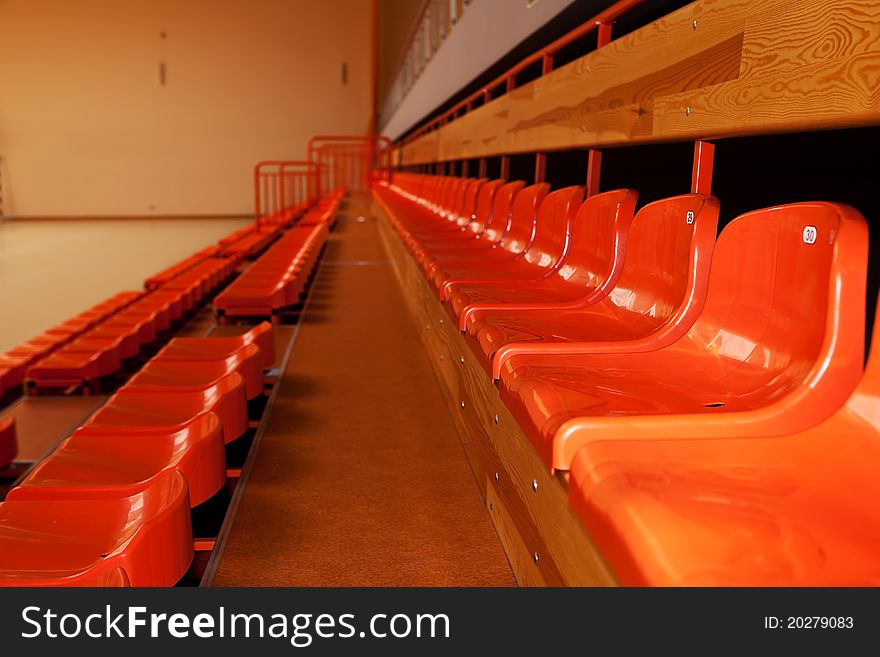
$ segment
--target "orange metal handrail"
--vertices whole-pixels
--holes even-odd
[[[542,74],[546,74],[552,70],[554,56],[558,51],[582,37],[595,31],[599,32],[598,48],[610,42],[610,31],[612,22],[632,9],[646,2],[646,0],[619,0],[618,2],[568,33],[546,46],[528,56],[491,82],[473,93],[442,114],[425,123],[400,142],[407,144],[440,127],[450,120],[457,118],[459,112],[466,113],[472,110],[475,101],[481,99],[485,103],[492,99],[492,90],[504,83],[506,94],[516,87],[516,76],[528,67],[540,61],[542,62]]]
[[[320,197],[330,189],[325,189],[324,182],[332,178],[337,184],[341,179],[350,182],[361,180],[368,185],[372,180],[376,169],[382,170],[385,177],[390,181],[392,174],[392,141],[384,135],[315,135],[308,142],[307,149],[308,159],[317,163],[316,192]],[[377,155],[384,155],[384,163],[377,167]]]
[[[253,173],[254,195],[254,213],[257,226],[261,225],[263,216],[294,210],[298,204],[312,204],[316,199],[312,193],[316,187],[312,181],[318,178],[318,168],[316,163],[310,160],[263,160],[254,165]],[[291,194],[288,200],[287,182],[291,182]],[[295,191],[303,186],[305,195],[300,195]],[[297,184],[302,179],[304,184]]]

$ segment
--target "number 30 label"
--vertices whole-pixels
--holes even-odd
[[[817,230],[815,226],[808,225],[804,227],[803,232],[802,238],[804,243],[809,244],[815,244],[817,237]]]

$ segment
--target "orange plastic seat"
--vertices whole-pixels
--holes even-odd
[[[150,300],[150,297],[146,297],[141,300],[135,302],[128,307],[125,312],[126,316],[131,317],[148,318],[152,319],[154,331],[158,334],[169,330],[172,322],[171,314],[170,303]]]
[[[429,278],[440,293],[441,300],[445,299],[444,292],[446,283],[452,279],[485,277],[501,268],[511,266],[524,258],[535,236],[535,223],[538,210],[549,192],[549,185],[542,183],[523,188],[515,197],[511,206],[509,227],[506,234],[496,248],[476,254],[465,254],[457,259],[446,261],[430,261],[427,270]],[[496,197],[497,201],[501,192]]]
[[[531,228],[527,225],[515,227],[513,236],[508,237],[511,227],[511,212],[514,200],[526,184],[521,181],[514,181],[500,186],[488,200],[490,205],[487,209],[479,205],[481,199],[485,201],[482,197],[478,200],[478,212],[483,212],[478,217],[475,223],[477,230],[483,225],[482,233],[478,235],[479,239],[465,243],[467,248],[451,247],[434,243],[429,250],[414,242],[410,249],[427,275],[443,264],[449,262],[459,264],[470,264],[477,261],[484,255],[491,251],[508,247],[520,248],[521,241],[518,234]]]
[[[880,563],[876,557],[880,538],[880,512],[876,503],[880,490],[877,468],[880,457],[880,324],[875,323],[872,351],[861,384],[838,412],[817,426],[792,434],[755,436],[748,439],[690,435],[630,440],[601,440],[587,444],[575,455],[570,475],[570,500],[622,583],[631,585],[772,586],[880,586]]]
[[[263,322],[240,336],[203,338],[174,338],[159,352],[158,357],[165,359],[192,360],[214,360],[228,357],[252,343],[258,345],[263,361],[263,369],[270,369],[275,361],[275,356],[272,326],[270,322]]]
[[[172,586],[185,574],[193,558],[192,530],[186,480],[179,472],[167,472],[141,492],[116,498],[9,501],[0,503],[0,586],[101,586]]]
[[[507,216],[500,217],[498,223],[494,222],[493,212],[495,197],[500,188],[505,184],[505,180],[497,179],[485,183],[479,188],[472,217],[469,224],[444,236],[414,242],[412,252],[422,265],[426,267],[430,260],[444,255],[449,256],[461,255],[463,251],[479,248],[488,248],[500,240],[506,228]]]
[[[627,234],[634,215],[637,194],[630,190],[618,190],[592,196],[583,203],[574,218],[558,226],[565,216],[556,216],[555,223],[547,222],[552,235],[558,235],[565,254],[548,268],[544,276],[528,281],[476,280],[471,282],[453,280],[446,283],[445,296],[452,316],[459,319],[460,330],[466,330],[468,315],[481,310],[499,309],[508,312],[522,306],[528,310],[530,304],[548,305],[579,303],[589,305],[607,295],[618,280],[622,271]],[[539,212],[539,232],[541,228],[541,217],[549,201],[549,196]],[[540,241],[537,234],[531,252]],[[546,246],[542,251],[546,253],[551,250]]]
[[[137,353],[145,346],[151,344],[156,338],[155,321],[148,316],[140,316],[133,314],[129,315],[126,310],[101,323],[95,330],[110,334],[111,331],[122,335],[129,336],[133,333],[136,337]]]
[[[109,319],[105,324],[109,326],[131,324],[138,326],[139,343],[141,347],[155,342],[161,321],[157,313],[145,309],[131,308],[127,308]]]
[[[490,242],[497,243],[507,229],[511,205],[515,196],[525,185],[520,181],[505,185],[504,181],[498,180],[481,185],[477,194],[475,212],[467,225],[445,221],[419,203],[422,197],[416,198],[395,187],[377,189],[376,199],[385,210],[387,217],[395,227],[404,243],[416,259],[425,266],[429,264],[428,260],[435,251],[449,251],[448,242],[453,241],[451,252],[453,259],[460,259],[465,256],[460,250],[459,239],[467,237],[473,238],[463,243],[471,248],[492,246],[484,240],[491,238]],[[420,235],[416,227],[434,230],[425,235]],[[423,182],[427,189],[437,182],[429,178]],[[431,242],[432,247],[430,251],[423,246],[423,242]],[[480,242],[476,237],[485,241]]]
[[[470,179],[465,185],[462,196],[457,201],[453,201],[453,210],[446,215],[447,220],[435,229],[410,233],[417,248],[414,253],[418,258],[419,252],[432,252],[439,249],[447,249],[456,245],[460,247],[467,244],[484,231],[487,223],[486,213],[491,210],[491,202],[498,188],[504,184],[503,180],[490,181],[482,179]],[[488,184],[488,189],[484,190]]]
[[[586,297],[567,302],[546,302],[521,303],[469,310],[460,320],[467,332],[467,342],[484,363],[493,378],[499,379],[508,359],[516,355],[566,353],[607,349],[610,343],[619,343],[614,349],[621,351],[648,351],[670,344],[684,334],[699,313],[704,299],[712,250],[715,242],[719,205],[716,199],[697,194],[689,194],[661,200],[644,206],[636,215],[627,234],[625,251],[618,279],[610,290],[605,286],[599,294],[587,293]]]
[[[187,360],[167,358],[160,356],[153,358],[137,373],[127,383],[132,386],[160,388],[171,387],[200,387],[214,384],[232,372],[240,373],[245,382],[246,395],[249,400],[260,396],[264,393],[262,358],[259,347],[255,344],[249,344],[227,357],[214,360]]]
[[[486,179],[475,179],[455,178],[446,186],[447,194],[437,205],[425,212],[409,214],[406,229],[409,238],[417,242],[421,242],[447,239],[451,236],[460,234],[473,220],[477,196],[481,187],[485,184]]]
[[[99,499],[126,497],[142,492],[171,470],[180,471],[188,481],[189,503],[194,507],[209,499],[223,487],[226,481],[225,457],[222,426],[217,415],[207,412],[185,427],[175,431],[136,434],[124,433],[115,434],[88,428],[78,429],[30,472],[27,477],[8,493],[7,501],[51,499]]]
[[[183,388],[165,387],[146,387],[127,385],[118,391],[86,421],[84,426],[116,434],[138,433],[154,433],[158,430],[180,431],[199,419],[200,415],[213,412],[219,417],[223,426],[224,443],[228,443],[242,436],[248,428],[247,407],[244,380],[238,373],[231,373],[214,383]]]
[[[99,324],[82,335],[80,339],[94,339],[105,340],[118,343],[118,348],[120,359],[126,361],[136,357],[140,352],[140,328],[138,324],[120,323],[107,321]]]
[[[17,452],[16,425],[13,417],[9,417],[4,419],[0,419],[0,470],[6,467],[15,459]]]
[[[551,193],[541,202],[536,215],[533,236],[529,245],[520,258],[497,264],[473,275],[447,279],[441,291],[441,298],[456,304],[451,298],[452,292],[464,286],[485,284],[489,286],[501,284],[509,286],[526,288],[552,277],[565,261],[570,243],[569,236],[570,226],[583,200],[583,190],[579,187],[568,187]]]
[[[327,224],[323,222],[310,226],[298,226],[290,230],[283,236],[246,271],[215,298],[214,305],[218,312],[224,315],[257,317],[270,316],[276,311],[298,303],[305,288],[306,280],[314,268],[328,231]]]
[[[611,436],[633,438],[678,438],[699,434],[721,438],[790,433],[818,424],[842,405],[861,375],[864,345],[864,308],[868,229],[861,215],[850,207],[827,203],[800,203],[747,213],[734,220],[723,231],[714,250],[705,305],[688,333],[667,347],[640,353],[617,352],[607,345],[594,351],[514,356],[505,367],[501,381],[502,396],[542,456],[553,469],[568,470],[575,454],[587,443]]]
[[[53,352],[30,367],[27,371],[27,383],[29,387],[38,389],[85,385],[91,387],[98,381],[119,371],[121,367],[121,351],[122,337],[90,337],[88,333]]]

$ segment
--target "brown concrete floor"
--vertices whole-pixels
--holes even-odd
[[[469,466],[379,237],[377,225],[364,205],[351,204],[329,243],[287,367],[213,581],[213,586],[514,586],[512,573],[480,498]]]
[[[48,396],[44,397],[22,397],[11,405],[0,412],[0,420],[10,416],[15,418],[18,447],[17,461],[36,461],[40,460],[75,429],[79,427],[90,414],[106,401],[106,396]]]

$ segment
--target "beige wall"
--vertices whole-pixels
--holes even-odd
[[[370,1],[363,0],[0,0],[0,139],[5,213],[9,216],[186,215],[247,213],[251,207],[250,170],[258,159],[303,157],[307,138],[314,133],[364,134],[370,116]],[[166,62],[166,86],[159,83],[159,62]],[[341,84],[342,61],[348,65],[348,85]]]

